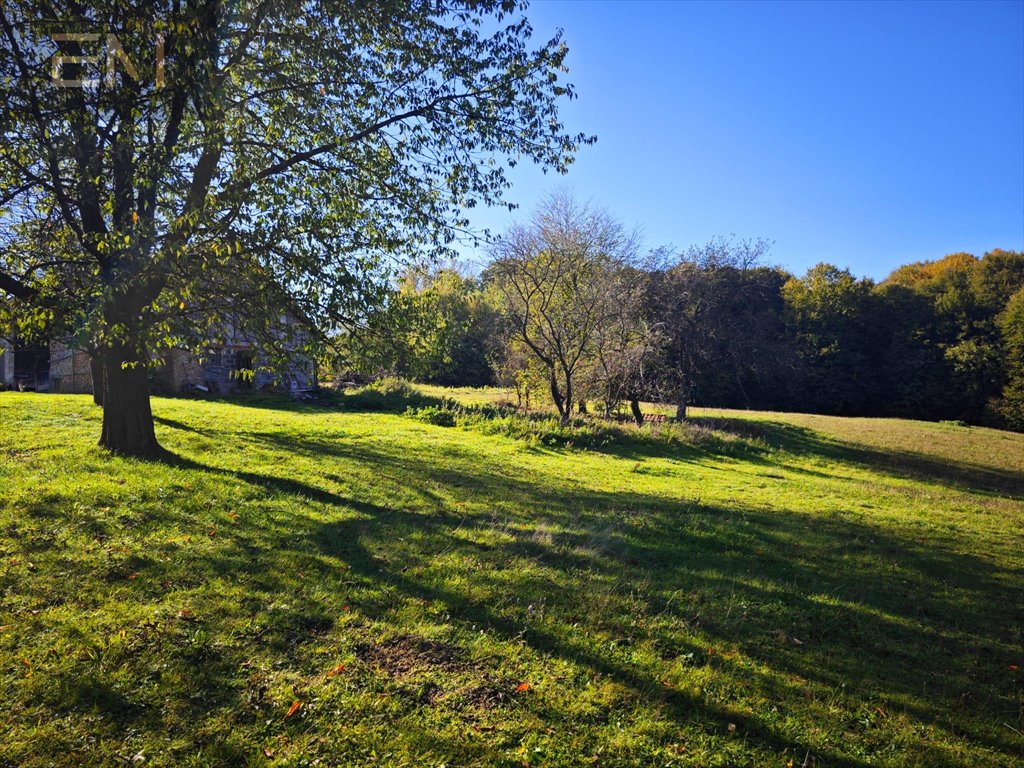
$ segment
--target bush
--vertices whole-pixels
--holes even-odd
[[[524,412],[507,405],[463,405],[449,399],[426,398],[412,388],[412,398],[432,401],[424,405],[410,405],[405,410],[406,415],[435,426],[471,429],[487,435],[496,435],[523,441],[531,445],[596,450],[606,450],[641,445],[650,446],[699,448],[720,454],[733,455],[753,450],[759,452],[770,449],[768,444],[757,436],[745,433],[735,434],[729,428],[729,424],[714,425],[696,422],[672,423],[638,426],[630,422],[615,423],[587,417],[577,417],[565,425],[553,414]],[[401,392],[402,386],[387,384],[388,391]]]
[[[456,415],[455,411],[445,405],[440,406],[428,406],[421,408],[411,408],[406,411],[407,414],[427,423],[437,426],[446,427],[454,427],[456,424]]]
[[[386,377],[364,386],[345,396],[344,405],[356,409],[375,411],[401,411],[411,407],[419,407],[441,404],[438,400],[422,394],[408,380],[392,377]]]

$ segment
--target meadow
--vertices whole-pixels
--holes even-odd
[[[687,426],[623,426],[578,442],[469,425],[436,426],[410,412],[371,410],[356,397],[301,404],[258,397],[229,401],[154,399],[158,435],[169,456],[161,463],[113,458],[96,446],[101,414],[88,397],[1,393],[0,403],[0,766],[496,766],[907,767],[1017,766],[1024,754],[1024,435],[952,424],[697,409]],[[495,393],[431,390],[425,394],[487,404]]]

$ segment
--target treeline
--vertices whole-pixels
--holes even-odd
[[[721,240],[673,254],[663,250],[640,257],[635,239],[608,215],[557,196],[525,223],[512,228],[492,247],[490,265],[477,277],[453,269],[409,270],[383,309],[368,317],[363,332],[346,338],[341,367],[354,376],[394,375],[444,385],[505,385],[515,392],[520,406],[554,405],[563,419],[596,403],[608,413],[628,407],[639,420],[641,401],[673,402],[680,417],[692,405],[965,421],[1024,430],[1024,253],[994,250],[979,258],[965,252],[901,267],[879,284],[823,262],[799,277],[766,263],[767,244]]]

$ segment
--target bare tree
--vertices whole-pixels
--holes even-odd
[[[580,371],[592,358],[596,334],[613,320],[617,310],[611,288],[622,265],[634,257],[636,238],[606,213],[576,202],[566,194],[557,194],[548,199],[527,223],[514,226],[492,246],[493,263],[490,272],[502,296],[514,337],[521,341],[546,370],[551,397],[563,423],[569,421]]]
[[[640,425],[643,421],[639,401],[649,393],[648,379],[661,334],[645,315],[647,295],[650,281],[648,273],[640,269],[625,268],[619,270],[609,285],[610,313],[605,322],[598,326],[594,334],[592,362],[587,371],[586,383],[593,395],[602,401],[606,417],[610,416],[625,399],[629,401],[633,419]]]

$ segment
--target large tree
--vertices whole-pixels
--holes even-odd
[[[563,172],[585,136],[568,136],[557,116],[557,101],[574,94],[560,79],[566,50],[558,36],[533,48],[523,3],[508,0],[457,3],[446,0],[358,2],[273,0],[174,0],[141,4],[118,0],[83,3],[11,0],[0,7],[0,293],[9,334],[61,333],[92,352],[104,409],[101,444],[117,452],[144,456],[158,452],[149,403],[147,368],[162,347],[178,344],[200,350],[225,327],[244,322],[247,332],[284,346],[292,316],[322,330],[357,322],[380,289],[388,267],[407,258],[447,254],[456,235],[466,227],[465,208],[499,202],[507,185],[504,169],[523,157]]]

